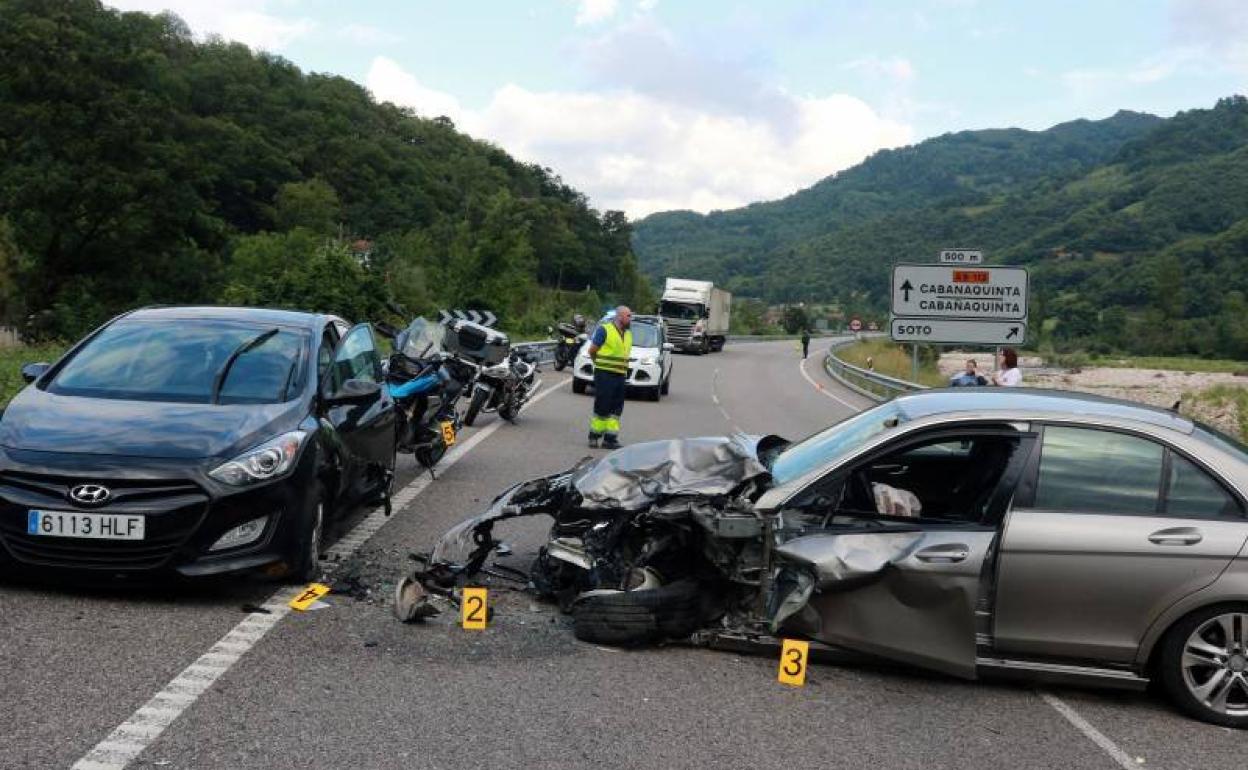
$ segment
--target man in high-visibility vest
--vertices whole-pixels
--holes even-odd
[[[601,439],[603,448],[613,449],[619,447],[620,416],[624,405],[632,343],[631,324],[631,310],[625,306],[619,306],[614,312],[614,316],[603,320],[595,331],[590,343],[589,354],[595,365],[594,378],[595,395],[589,433],[589,446],[596,449]]]

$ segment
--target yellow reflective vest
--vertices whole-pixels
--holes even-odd
[[[632,345],[632,337],[631,330],[627,330],[621,335],[615,323],[609,322],[604,324],[605,334],[605,341],[599,349],[595,358],[595,366],[600,370],[624,375],[628,374],[628,366]]]

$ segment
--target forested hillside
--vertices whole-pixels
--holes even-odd
[[[965,132],[939,137],[908,148],[879,152],[863,163],[784,200],[703,216],[689,212],[659,213],[637,223],[634,246],[652,278],[668,274],[713,278],[742,294],[773,301],[836,300],[852,311],[886,313],[890,264],[897,261],[932,261],[940,247],[982,247],[991,262],[1030,265],[1036,302],[1032,312],[1033,328],[1045,333],[1031,342],[1152,353],[1191,353],[1248,359],[1248,99],[1232,96],[1211,109],[1187,111],[1167,120],[1125,111],[1103,121],[1075,121],[1041,132],[1006,130]]]
[[[390,104],[376,104],[363,88],[343,78],[303,72],[283,59],[219,40],[197,43],[179,18],[107,10],[96,0],[0,0],[0,324],[22,325],[44,336],[71,338],[117,311],[145,303],[234,302],[334,311],[358,319],[371,318],[389,298],[422,313],[444,306],[491,308],[512,328],[533,328],[573,305],[596,307],[607,301],[652,302],[630,249],[630,225],[620,212],[599,213],[548,169],[518,162],[499,149],[463,135],[446,119],[425,120]]]

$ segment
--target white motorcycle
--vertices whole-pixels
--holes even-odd
[[[537,367],[528,353],[512,349],[506,360],[494,365],[481,367],[473,389],[471,401],[464,418],[466,426],[472,426],[480,413],[496,412],[505,420],[514,421],[523,407],[538,391],[542,384]]]

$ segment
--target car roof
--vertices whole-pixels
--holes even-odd
[[[214,306],[172,306],[170,307],[146,307],[127,314],[124,318],[143,320],[190,320],[197,319],[239,321],[311,329],[318,329],[334,317],[323,314],[295,311],[261,308]]]
[[[1003,412],[1015,413],[1021,418],[1041,418],[1061,414],[1135,421],[1190,434],[1193,429],[1193,422],[1173,411],[1143,404],[1079,392],[1029,388],[940,388],[907,393],[897,397],[894,402],[910,420],[945,413]]]

